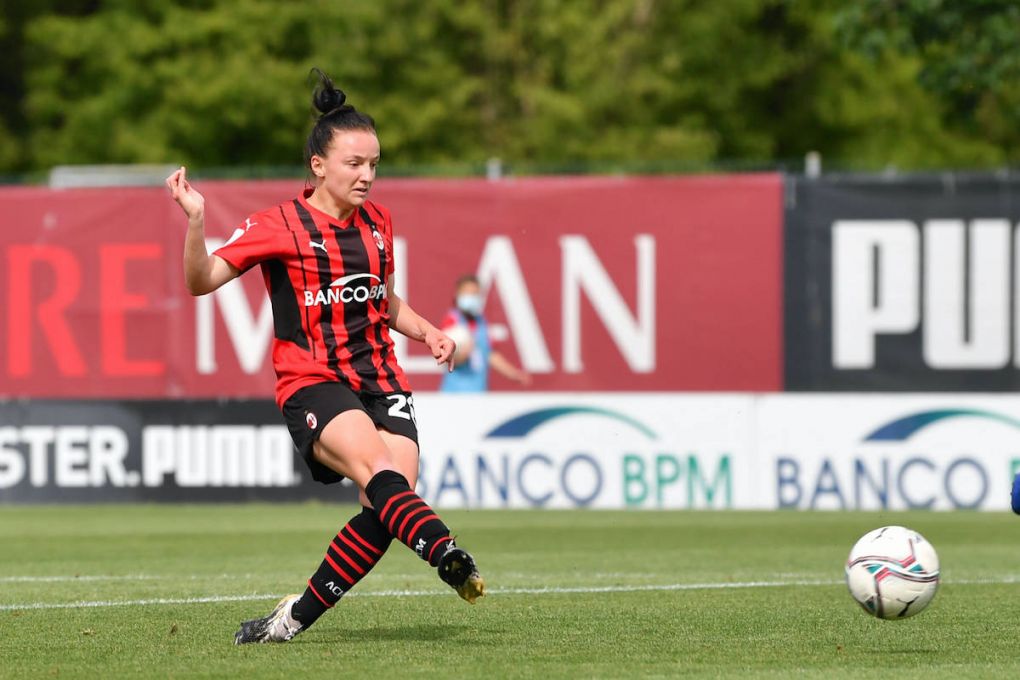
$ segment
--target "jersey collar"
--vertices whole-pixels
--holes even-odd
[[[320,210],[308,202],[308,197],[310,197],[314,190],[306,187],[298,198],[303,207],[317,220],[322,220],[333,226],[341,228],[347,228],[354,225],[354,219],[359,209],[355,209],[349,217],[344,220],[340,220],[333,216]]]

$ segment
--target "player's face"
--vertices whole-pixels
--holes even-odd
[[[338,204],[356,207],[364,203],[376,175],[376,169],[380,156],[380,146],[377,136],[372,132],[364,130],[336,130],[326,156],[320,161],[323,172],[323,186]]]

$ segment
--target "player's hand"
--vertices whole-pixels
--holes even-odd
[[[431,352],[439,365],[445,363],[449,366],[447,370],[452,372],[455,364],[454,357],[454,353],[456,349],[456,344],[451,338],[441,331],[433,327],[425,332],[424,342]]]
[[[181,207],[190,220],[196,220],[204,217],[204,196],[190,185],[186,178],[186,169],[182,166],[167,178],[166,183],[172,197]]]

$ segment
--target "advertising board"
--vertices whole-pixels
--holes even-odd
[[[797,391],[1011,391],[1020,387],[1020,342],[1017,285],[1017,229],[1020,224],[1020,177],[948,175],[900,178],[840,177],[809,180],[787,177],[787,206],[785,224],[785,389]]]
[[[781,509],[800,510],[1006,510],[1013,475],[1020,470],[1020,398],[1002,395],[926,394],[880,395],[840,394],[809,395],[582,393],[521,395],[451,395],[418,393],[414,403],[421,447],[419,493],[439,508]],[[355,501],[353,486],[314,484],[297,456],[276,407],[270,401],[61,402],[35,401],[0,403],[0,502],[46,502],[304,500]]]
[[[532,389],[551,391],[773,390],[782,388],[781,178],[771,174],[734,176],[554,178],[509,179],[505,181],[381,179],[372,196],[394,214],[395,291],[420,313],[437,324],[453,302],[455,280],[464,273],[476,273],[486,296],[486,312],[498,350],[533,375]],[[163,188],[53,190],[33,187],[0,188],[0,300],[0,396],[48,398],[264,398],[272,395],[274,379],[269,349],[273,333],[271,305],[257,270],[200,299],[188,295],[183,284],[182,253],[186,222]],[[207,240],[214,249],[255,211],[295,198],[302,182],[197,182],[206,199]],[[400,338],[396,349],[416,391],[436,389],[440,371],[423,346]],[[518,387],[495,375],[493,388],[505,390]]]

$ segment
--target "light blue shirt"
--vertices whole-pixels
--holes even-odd
[[[457,319],[457,324],[471,329],[474,346],[468,360],[461,364],[457,364],[452,372],[448,371],[444,373],[440,387],[440,391],[447,392],[483,392],[488,390],[488,374],[491,346],[487,323],[482,316],[475,317],[473,325],[460,310],[454,310],[450,313]]]

